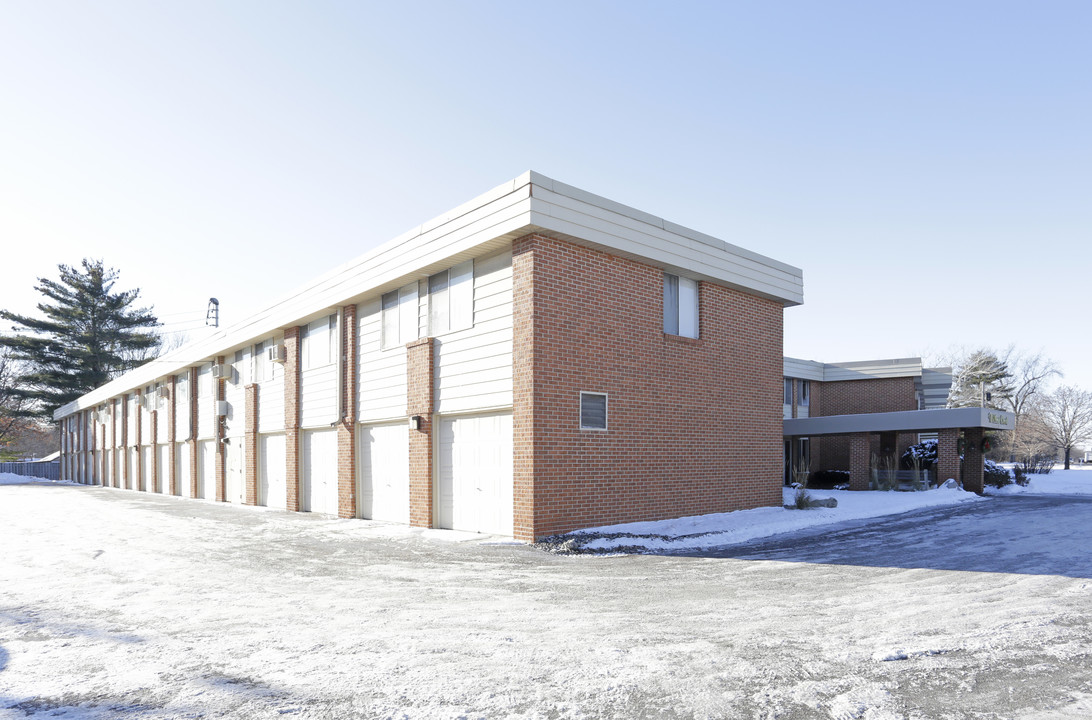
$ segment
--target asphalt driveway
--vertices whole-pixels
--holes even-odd
[[[1088,560],[1091,502],[1075,498],[1003,498],[720,551],[714,556],[557,556],[529,546],[389,526],[76,486],[0,486],[0,718],[46,717],[449,718],[709,717],[714,718],[1031,718],[1092,716],[1092,604]]]

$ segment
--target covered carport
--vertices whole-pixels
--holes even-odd
[[[937,477],[940,483],[950,478],[960,479],[965,490],[983,493],[984,455],[983,441],[985,430],[1011,430],[1015,421],[1013,413],[986,408],[968,408],[919,410],[896,412],[857,414],[785,419],[782,424],[785,439],[824,436],[848,436],[850,445],[850,490],[868,490],[870,485],[871,449],[873,436],[903,433],[938,433]],[[960,459],[960,439],[963,443],[962,475]]]

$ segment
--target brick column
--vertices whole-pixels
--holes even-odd
[[[871,483],[871,437],[869,433],[856,433],[849,436],[850,472],[850,490],[869,490]]]
[[[168,493],[172,495],[179,495],[179,478],[177,478],[176,415],[176,390],[177,376],[172,375],[168,386],[167,421],[168,461],[170,466],[167,473],[168,483]]]
[[[981,428],[966,428],[964,432],[964,458],[962,470],[962,478],[964,490],[982,495],[984,491],[984,455],[981,449],[981,445],[985,431]]]
[[[432,411],[434,407],[434,339],[429,337],[420,339],[407,345],[407,412],[409,416],[421,416],[420,430],[409,427],[409,462],[410,526],[433,527],[432,437]]]
[[[288,510],[298,512],[300,508],[300,433],[299,427],[300,417],[299,413],[300,369],[300,326],[285,328],[284,341],[286,349],[286,360],[284,364],[284,389],[286,460],[286,505]]]
[[[224,502],[226,498],[225,477],[225,445],[224,441],[226,417],[218,414],[214,403],[213,411],[215,419],[214,426],[215,448],[215,498],[217,502]],[[225,390],[226,379],[214,379],[215,385],[215,401],[224,401],[226,397]],[[225,356],[216,356],[215,364],[223,365],[225,361]]]
[[[938,434],[937,485],[943,484],[949,479],[960,480],[960,460],[958,451],[959,429],[941,429]]]
[[[100,450],[98,458],[98,476],[99,480],[98,484],[105,487],[107,484],[106,467],[107,469],[106,453],[113,451],[106,447],[106,428],[105,424],[100,424],[99,429],[99,446]]]
[[[122,456],[119,471],[119,487],[132,489],[132,481],[130,475],[128,437],[128,430],[129,426],[128,417],[128,411],[129,405],[128,398],[128,394],[121,395],[121,454]]]
[[[351,518],[357,515],[356,480],[356,458],[355,425],[357,398],[357,336],[356,305],[342,307],[341,338],[341,374],[342,382],[339,417],[337,427],[338,439],[338,517]]]
[[[532,542],[536,539],[535,522],[535,479],[534,430],[535,410],[534,355],[535,317],[534,313],[535,267],[534,244],[525,237],[514,242],[512,263],[513,285],[513,443],[514,520],[513,534],[516,539]]]
[[[82,421],[82,430],[81,428],[82,439],[81,443],[83,452],[81,456],[79,482],[83,484],[90,484],[87,472],[87,468],[93,464],[88,461],[92,457],[92,443],[93,433],[91,433],[91,416],[90,411],[85,411],[81,413]]]
[[[136,455],[134,463],[135,485],[134,489],[142,491],[146,491],[146,479],[144,478],[142,458],[143,444],[144,440],[142,436],[143,415],[144,409],[141,395],[138,390],[137,396],[136,419],[135,424],[136,442],[135,440]]]
[[[198,464],[199,460],[197,442],[198,414],[198,367],[190,367],[189,389],[190,437],[187,441],[189,446],[188,451],[190,455],[190,497],[196,499],[198,495],[197,479],[198,475]]]
[[[160,471],[158,466],[159,462],[158,443],[158,410],[150,410],[151,455],[151,473],[149,492],[157,492],[161,489],[159,483]],[[158,402],[158,388],[155,391],[156,402]]]
[[[258,422],[259,385],[255,384],[245,385],[245,429],[244,450],[245,454],[244,469],[245,491],[245,505],[258,505],[258,455],[259,451]]]

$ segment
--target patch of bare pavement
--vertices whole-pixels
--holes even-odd
[[[0,718],[201,718],[372,718],[1083,718],[1092,716],[1092,606],[1088,559],[1092,504],[1081,499],[1016,497],[838,527],[694,557],[557,555],[532,547],[365,522],[265,511],[85,486],[0,486]]]

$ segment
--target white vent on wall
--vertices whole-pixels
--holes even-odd
[[[282,364],[286,362],[287,356],[286,347],[282,344],[275,344],[266,349],[266,357],[269,362]]]
[[[217,416],[227,416],[228,414],[229,405],[227,401],[216,401],[216,412]]]
[[[227,364],[214,364],[211,370],[213,379],[231,379],[231,366]]]

